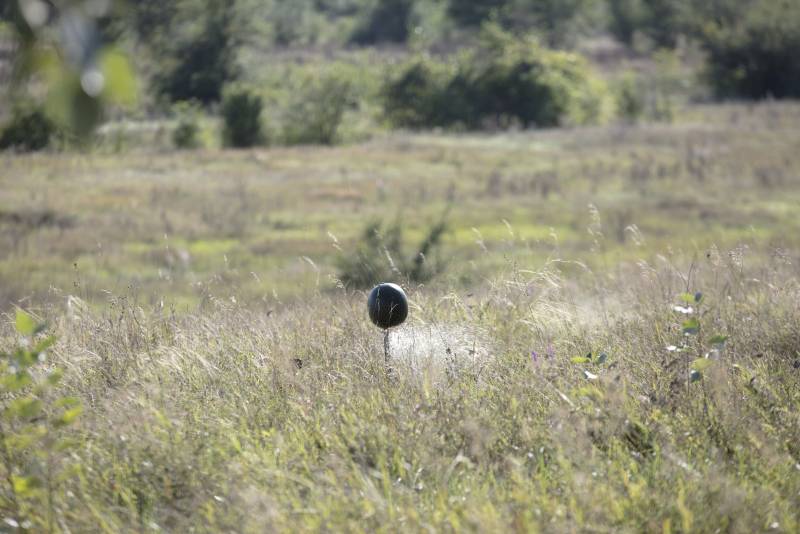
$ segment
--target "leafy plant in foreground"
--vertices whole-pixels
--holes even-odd
[[[697,351],[698,357],[691,362],[689,368],[689,382],[701,381],[704,371],[713,365],[714,361],[719,359],[722,350],[728,337],[720,334],[713,335],[704,342],[701,333],[700,308],[704,298],[703,292],[696,293],[684,293],[678,296],[681,304],[673,307],[673,311],[687,317],[681,322],[680,329],[683,338],[678,345],[671,345],[667,347],[667,351],[679,353],[692,349],[692,344]]]
[[[47,350],[55,343],[54,337],[40,337],[45,325],[38,323],[28,314],[20,310],[16,315],[16,330],[23,342],[9,352],[0,353],[0,462],[3,472],[0,478],[0,512],[6,525],[27,529],[52,531],[55,519],[56,502],[61,484],[71,476],[73,470],[60,456],[73,445],[63,434],[63,430],[75,422],[83,409],[76,398],[59,396],[53,392],[63,375],[59,369],[45,367]]]

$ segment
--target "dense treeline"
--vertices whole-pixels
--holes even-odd
[[[39,21],[29,7],[12,0],[0,4],[2,19],[24,49],[36,50],[36,41],[51,38],[65,12],[90,18],[95,32],[80,36],[83,43],[102,43],[67,65],[68,97],[62,98],[60,120],[57,106],[50,105],[51,122],[39,125],[35,142],[18,141],[19,124],[11,124],[12,134],[4,135],[2,145],[39,148],[59,123],[86,133],[103,120],[112,92],[93,94],[86,86],[88,69],[103,67],[102,54],[114,45],[134,58],[143,101],[137,106],[150,114],[170,114],[175,102],[194,102],[207,110],[225,110],[224,117],[246,117],[254,109],[276,111],[271,124],[241,126],[249,134],[233,134],[237,126],[227,124],[224,137],[231,145],[244,146],[266,141],[292,143],[337,141],[339,122],[352,108],[381,108],[374,114],[392,126],[419,128],[439,127],[476,129],[491,125],[547,126],[588,121],[601,117],[607,90],[573,52],[577,44],[607,34],[641,57],[663,49],[697,48],[706,60],[701,73],[711,94],[721,98],[800,98],[800,2],[789,0],[443,0],[189,0],[166,2],[158,0],[120,1],[99,13],[89,7],[56,9],[55,4],[40,2],[46,16]],[[333,68],[306,77],[301,91],[279,98],[258,84],[263,77],[254,72],[254,62],[242,63],[242,50],[259,59],[255,68],[270,69],[272,55],[284,50],[308,51],[361,50],[376,46],[393,50],[412,58],[398,65],[392,62],[367,85],[357,83]],[[640,83],[623,79],[617,97],[620,116],[628,117],[645,108]],[[27,124],[43,115],[23,90],[23,99],[12,114]],[[518,44],[486,47],[486,36],[492,32]],[[60,43],[67,61],[72,43]],[[29,58],[20,65],[37,64]]]

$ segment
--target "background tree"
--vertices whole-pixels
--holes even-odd
[[[190,28],[186,37],[180,38],[178,28],[171,28],[171,32],[175,37],[175,43],[167,45],[167,50],[160,52],[166,56],[163,73],[156,75],[154,82],[158,93],[171,101],[196,100],[205,104],[219,101],[225,84],[236,79],[239,74],[236,57],[243,29],[238,25],[236,3],[223,0],[206,0],[196,13],[202,21]]]
[[[697,1],[695,6],[698,16],[690,27],[693,33],[701,42],[708,54],[706,78],[718,97],[759,98],[771,97],[782,98],[800,98],[800,4],[794,0],[757,1],[753,0],[719,0],[708,4]]]
[[[414,6],[414,0],[379,0],[356,30],[351,38],[351,42],[362,45],[388,42],[393,43],[404,43],[408,38]]]

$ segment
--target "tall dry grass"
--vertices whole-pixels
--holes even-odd
[[[692,263],[669,257],[604,273],[585,272],[584,283],[574,283],[558,261],[535,273],[514,267],[471,292],[410,288],[411,321],[392,335],[392,372],[385,369],[380,334],[366,320],[364,294],[344,291],[326,293],[269,314],[217,299],[195,315],[175,316],[166,311],[145,311],[129,297],[112,297],[100,312],[72,297],[65,308],[44,311],[58,340],[47,363],[66,369],[59,393],[80,397],[85,410],[77,425],[66,432],[80,444],[61,459],[75,468],[60,483],[51,510],[61,531],[371,531],[726,532],[797,531],[800,526],[800,295],[796,267],[783,257],[753,257],[741,249],[710,253]],[[686,315],[673,310],[686,292],[704,294],[691,308],[700,325],[697,334],[684,335]],[[45,527],[43,505],[33,497],[28,512],[32,532]],[[10,489],[0,480],[0,507],[7,518]],[[692,380],[691,365],[707,356],[712,363]],[[716,334],[729,336],[723,347],[710,341]],[[16,339],[6,331],[1,346],[11,347]]]

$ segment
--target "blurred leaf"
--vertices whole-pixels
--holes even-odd
[[[682,323],[682,329],[684,334],[696,334],[699,330],[700,324],[697,318],[692,318],[687,320]]]
[[[578,389],[576,392],[576,396],[590,398],[594,400],[600,400],[604,397],[603,393],[600,389],[595,386],[591,385],[587,385]]]
[[[105,80],[105,88],[103,94],[110,101],[119,105],[127,106],[131,106],[136,103],[138,96],[138,90],[136,78],[130,63],[125,55],[118,51],[113,49],[108,49],[101,54],[99,61],[100,70]]]
[[[81,414],[83,410],[82,406],[77,406],[67,410],[57,418],[53,422],[56,427],[62,427],[67,426],[73,423]]]
[[[32,381],[30,376],[25,370],[15,373],[11,373],[2,377],[2,388],[9,392],[16,392],[30,385]]]
[[[42,340],[37,343],[33,352],[40,353],[46,350],[52,346],[55,342],[55,336],[50,336]]]
[[[696,302],[695,297],[696,296],[690,293],[683,293],[678,296],[678,299],[687,304],[692,304]]]
[[[13,355],[14,362],[18,368],[24,369],[33,365],[37,363],[38,361],[36,354],[30,351],[26,350],[20,348],[15,351]]]
[[[709,341],[710,344],[715,345],[722,345],[727,341],[728,337],[729,336],[719,335],[714,335]]]
[[[11,475],[11,478],[15,494],[19,497],[27,497],[34,493],[41,485],[41,481],[37,478],[33,476],[23,476]]]
[[[86,138],[101,121],[103,112],[101,100],[90,96],[82,89],[79,77],[73,72],[66,68],[62,68],[61,73],[56,82],[50,85],[46,103],[47,113],[58,123],[69,130],[80,138]]]
[[[81,440],[76,438],[63,438],[58,441],[55,448],[58,452],[63,452],[71,450],[76,449],[82,444]],[[74,464],[79,466],[81,464]]]
[[[62,397],[54,402],[54,407],[70,408],[75,407],[81,405],[80,400],[74,397]]]
[[[38,415],[42,410],[42,402],[38,399],[27,397],[14,399],[9,405],[6,412],[9,416],[26,419],[30,419]]]
[[[57,385],[61,380],[63,376],[63,371],[60,369],[55,369],[47,376],[47,382],[52,386]]]
[[[16,315],[16,328],[17,332],[24,336],[31,336],[35,333],[37,326],[36,321],[28,314],[22,310],[17,310]]]
[[[22,451],[31,454],[37,454],[42,452],[41,448],[34,447],[37,442],[47,435],[47,428],[43,425],[28,425],[25,428],[19,429],[12,435],[6,436],[6,445],[10,451]]]
[[[590,363],[592,359],[585,357],[573,357],[570,362],[577,364],[581,364]]]
[[[697,372],[702,372],[706,369],[710,367],[715,361],[710,359],[704,358],[698,358],[692,362],[691,366],[692,370],[699,371]]]
[[[83,466],[79,463],[72,463],[63,467],[61,471],[56,476],[56,481],[63,483],[81,474],[83,470]],[[57,449],[61,452],[76,448],[80,443],[76,440],[73,439],[69,447],[63,448],[63,442],[58,444]]]

